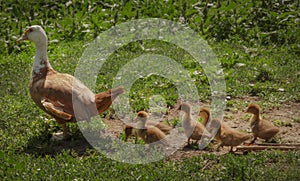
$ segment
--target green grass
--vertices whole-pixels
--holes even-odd
[[[38,180],[42,178],[45,180],[56,180],[60,179],[67,180],[86,180],[87,178],[91,180],[106,180],[108,179],[133,180],[139,179],[144,180],[180,180],[184,179],[201,180],[273,180],[299,180],[299,170],[300,166],[299,162],[300,156],[299,152],[290,152],[286,153],[278,152],[264,152],[238,156],[229,154],[229,155],[218,156],[211,154],[206,154],[189,159],[185,159],[179,162],[169,161],[161,161],[145,165],[132,165],[110,160],[99,154],[91,150],[87,156],[79,157],[73,151],[64,151],[60,154],[52,156],[47,155],[38,157],[28,154],[23,154],[11,152],[0,152],[1,168],[0,174],[2,180]]]
[[[89,1],[76,2],[67,6],[66,3],[53,2],[37,3],[24,3],[22,7],[15,1],[0,1],[0,17],[3,21],[0,25],[0,87],[0,141],[0,180],[106,180],[110,179],[131,180],[184,180],[188,179],[195,180],[300,180],[300,153],[268,151],[243,155],[215,155],[207,152],[191,158],[178,161],[167,159],[145,165],[132,165],[118,162],[105,157],[92,148],[81,135],[76,124],[70,124],[73,137],[69,142],[50,142],[51,134],[61,129],[53,120],[36,106],[31,99],[28,90],[29,79],[35,50],[32,43],[15,44],[15,39],[31,24],[43,24],[51,41],[49,45],[49,60],[56,71],[73,74],[85,47],[97,35],[113,26],[113,21],[120,23],[137,18],[156,17],[177,21],[184,17],[185,23],[208,41],[219,60],[224,71],[227,91],[231,97],[256,96],[262,98],[263,107],[280,106],[281,102],[300,101],[299,13],[299,2],[268,1],[264,1],[266,5],[259,3],[254,4],[250,1],[222,2],[219,8],[215,2],[212,6],[196,1],[171,1],[165,2],[157,0],[147,4],[146,1],[109,1],[105,4],[93,4]],[[195,83],[201,102],[209,102],[211,98],[208,81],[201,66],[196,63],[193,58],[183,50],[171,44],[154,40],[143,41],[146,51],[142,49],[138,42],[133,42],[121,48],[109,57],[98,75],[95,92],[103,91],[110,87],[119,69],[132,59],[147,53],[163,55],[173,59],[181,64],[190,74]],[[167,106],[173,107],[178,97],[173,83],[165,78],[153,75],[136,81],[129,93],[131,107],[136,111],[149,108],[152,102],[148,99],[154,95],[161,95]],[[228,106],[232,107],[237,101],[228,101]],[[278,124],[284,124],[278,120]]]

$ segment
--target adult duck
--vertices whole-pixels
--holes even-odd
[[[69,133],[66,124],[68,122],[72,122],[84,120],[89,121],[92,117],[105,111],[109,108],[115,98],[120,94],[124,92],[124,87],[119,87],[95,94],[79,80],[71,75],[57,72],[52,67],[49,62],[47,52],[48,42],[46,34],[44,30],[41,26],[35,25],[28,28],[24,33],[17,41],[18,42],[28,40],[35,44],[36,51],[32,71],[30,82],[30,94],[36,105],[55,119],[63,128],[63,138],[69,137]]]

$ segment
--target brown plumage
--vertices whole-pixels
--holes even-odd
[[[207,108],[200,108],[199,116],[201,117],[203,122],[201,123],[205,126],[206,126],[209,120],[210,116],[210,110]]]
[[[253,114],[251,118],[250,119],[250,124],[253,134],[254,138],[251,142],[252,145],[256,140],[258,137],[267,141],[274,137],[280,130],[276,127],[270,122],[260,117],[260,109],[259,105],[253,103],[249,105],[246,111],[248,113],[249,113]]]
[[[202,118],[205,125],[210,121],[212,122],[212,127],[218,128],[218,130],[215,136],[216,140],[221,144],[217,147],[219,148],[221,145],[221,147],[226,146],[230,146],[230,152],[233,152],[233,147],[241,144],[247,140],[251,139],[253,135],[240,132],[230,127],[224,123],[222,123],[219,121],[215,119],[211,119],[210,112],[211,111],[207,108],[201,108],[200,111],[200,115]]]
[[[183,111],[186,114],[184,114],[182,123],[185,133],[188,138],[188,146],[190,143],[190,139],[196,140],[197,143],[202,137],[203,136],[206,138],[210,138],[211,136],[207,131],[205,134],[205,128],[200,122],[196,121],[193,120],[191,114],[191,107],[190,105],[186,103],[182,103],[179,107],[178,109]]]
[[[162,142],[160,143],[166,144],[165,140],[163,140],[166,136],[160,129],[154,126],[151,126],[147,125],[147,121],[148,115],[145,111],[139,111],[137,115],[137,131],[136,129],[137,136],[143,139],[145,143],[149,144],[152,143],[157,142],[161,140]]]
[[[125,125],[124,129],[125,137],[125,141],[128,141],[128,138],[132,135],[136,137],[137,137],[136,127],[135,129],[134,126],[129,125]]]
[[[160,122],[157,123],[157,122],[149,120],[147,120],[146,125],[150,127],[156,127],[161,130],[165,135],[166,133],[166,135],[170,133],[170,132],[173,128],[172,127],[167,125],[167,124]],[[125,140],[127,141],[130,136],[132,135],[136,137],[137,137],[136,131],[136,127],[135,129],[134,127],[130,125],[126,125],[124,129],[125,135]]]
[[[51,66],[48,60],[47,50],[48,42],[46,34],[44,30],[39,26],[35,25],[28,28],[23,35],[17,41],[19,42],[25,40],[32,41],[35,45],[36,49],[35,60],[33,65],[30,83],[30,95],[37,106],[50,115],[63,127],[63,136],[67,138],[68,134],[66,123],[71,122],[85,120],[90,120],[90,118],[107,110],[118,95],[124,92],[124,88],[120,87],[96,94],[95,94],[81,82],[71,75],[57,72]]]

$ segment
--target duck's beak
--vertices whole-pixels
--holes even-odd
[[[31,29],[27,29],[22,36],[18,39],[17,38],[17,43],[22,42],[20,41],[28,40],[28,34],[30,30]]]
[[[17,43],[20,43],[21,41],[28,40],[27,33],[24,33],[18,40],[17,38]]]

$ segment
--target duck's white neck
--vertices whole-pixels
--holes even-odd
[[[41,74],[44,69],[45,71],[45,68],[52,68],[49,62],[48,63],[47,46],[47,42],[38,42],[40,43],[35,43],[36,51],[35,55],[34,62],[32,70],[32,76]]]

